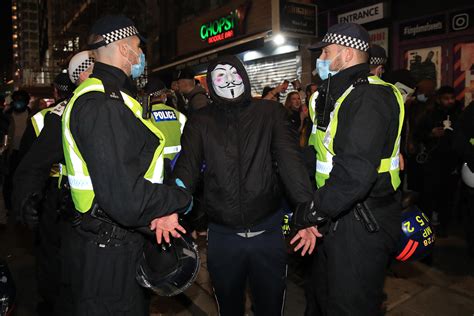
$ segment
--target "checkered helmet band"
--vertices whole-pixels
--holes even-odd
[[[74,84],[75,83],[76,83],[79,78],[80,74],[86,70],[93,64],[94,64],[95,60],[93,57],[89,57],[80,64],[77,67],[73,72],[72,75]]]
[[[370,57],[370,62],[369,60],[370,65],[382,65],[386,64],[387,60],[386,58],[378,57]]]
[[[149,94],[150,96],[157,97],[161,95],[165,94],[170,90],[166,88],[162,89],[161,89],[157,91],[155,91]]]
[[[101,34],[106,44],[109,44],[116,41],[135,35],[139,33],[135,26],[129,26],[124,28],[116,30],[110,32],[105,34]]]
[[[369,50],[369,43],[360,39],[345,35],[333,33],[327,33],[324,37],[322,41],[323,42],[332,44],[336,44],[360,50],[366,52]]]
[[[68,85],[55,83],[56,88],[59,90],[64,92],[68,92],[70,87]]]

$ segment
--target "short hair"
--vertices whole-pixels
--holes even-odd
[[[447,85],[440,87],[437,92],[438,97],[439,96],[447,94],[455,94],[455,91],[453,87],[448,85]]]

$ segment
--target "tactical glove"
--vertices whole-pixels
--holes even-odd
[[[292,231],[299,231],[299,230],[314,226],[319,226],[325,223],[327,219],[324,215],[320,214],[316,209],[313,201],[301,203],[297,206],[295,211],[292,217],[291,226]]]

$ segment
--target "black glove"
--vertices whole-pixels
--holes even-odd
[[[317,225],[319,226],[323,224],[327,221],[327,218],[321,214],[318,213],[316,209],[313,201],[301,203],[297,206],[295,211],[292,217],[291,225],[291,229],[296,232],[296,231]]]
[[[21,215],[21,218],[26,225],[31,229],[35,229],[38,225],[39,221],[39,212],[42,199],[41,194],[37,193],[33,193],[23,200],[20,211]]]

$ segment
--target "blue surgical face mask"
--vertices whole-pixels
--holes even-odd
[[[333,76],[339,71],[331,71],[329,68],[332,62],[332,60],[322,60],[318,58],[316,62],[316,68],[319,75],[321,79],[326,80],[329,76],[330,73],[332,77]]]
[[[131,64],[131,75],[133,79],[135,79],[139,77],[144,73],[146,61],[145,60],[145,56],[143,52],[138,55],[134,50],[130,48],[130,46],[129,45],[130,50],[139,57],[139,62],[136,64]]]
[[[425,103],[428,99],[428,97],[424,94],[417,94],[417,96],[416,97],[419,102]]]
[[[316,62],[316,68],[319,75],[321,79],[326,80],[329,76],[330,73],[332,77],[333,76],[339,72],[341,70],[342,70],[346,63],[336,71],[334,71],[330,70],[330,66],[333,60],[334,60],[341,54],[342,50],[340,50],[334,59],[330,60],[330,59],[323,60],[318,58]]]

